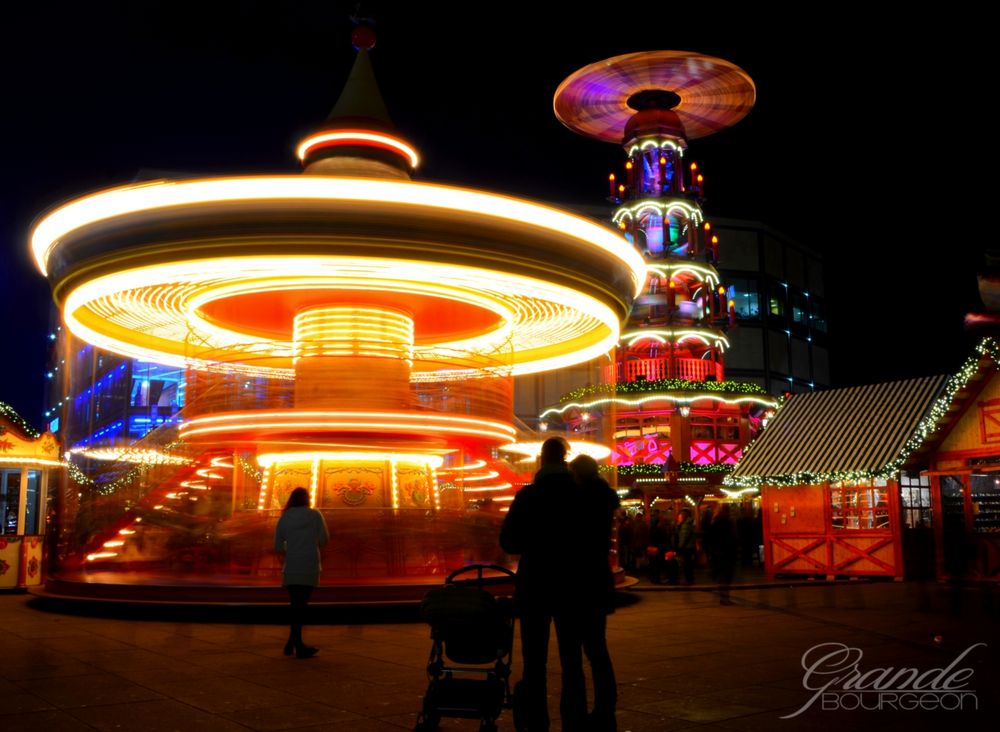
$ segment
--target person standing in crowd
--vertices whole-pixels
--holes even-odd
[[[642,567],[643,563],[648,563],[646,552],[649,545],[649,526],[643,513],[639,512],[635,516],[633,520],[631,544],[634,569],[637,571]]]
[[[572,669],[581,668],[579,678],[574,679],[575,693],[585,698],[585,686],[579,654],[581,646],[591,666],[594,694],[594,708],[588,719],[588,730],[595,732],[614,732],[617,728],[615,713],[617,698],[617,683],[606,640],[607,615],[614,612],[614,580],[609,560],[614,517],[620,506],[619,496],[599,474],[598,463],[589,455],[578,455],[569,466],[580,488],[581,519],[584,523],[580,524],[581,550],[579,561],[585,565],[584,581],[588,586],[580,590],[587,593],[587,599],[571,617],[579,624],[574,630],[579,634],[579,643],[568,648],[567,652],[576,654],[572,660]],[[560,654],[562,658],[562,641],[560,640]]]
[[[739,561],[743,567],[751,567],[757,552],[754,530],[752,510],[745,506],[739,511],[738,517],[735,521],[737,533],[737,539],[739,547]]]
[[[284,556],[283,584],[287,589],[290,601],[290,631],[288,640],[284,648],[284,653],[289,656],[294,653],[297,658],[308,658],[317,654],[319,648],[305,645],[302,640],[302,631],[307,606],[314,587],[318,585],[321,568],[319,548],[330,540],[326,523],[321,513],[310,507],[310,494],[304,487],[296,487],[291,493],[275,529],[274,543],[275,551]]]
[[[712,551],[710,557],[710,564],[713,577],[720,587],[720,604],[731,605],[730,588],[737,559],[737,553],[738,544],[735,525],[730,515],[730,508],[728,503],[721,501],[716,504],[708,530]]]
[[[633,520],[632,516],[628,513],[624,513],[619,521],[617,538],[618,547],[619,563],[623,570],[635,571],[635,565],[634,556],[632,552]]]
[[[655,584],[661,583],[665,565],[665,556],[672,544],[672,534],[670,525],[660,514],[659,509],[654,509],[649,538],[649,545],[647,552],[649,563],[649,569],[650,583]]]
[[[694,583],[695,539],[695,526],[690,508],[684,507],[679,513],[677,519],[676,549],[678,562],[679,560],[685,581],[689,585]]]
[[[593,618],[592,605],[601,604],[601,612],[606,611],[608,569],[606,565],[611,522],[597,516],[602,509],[597,501],[588,501],[570,472],[565,460],[569,445],[562,437],[546,439],[541,448],[540,465],[533,482],[517,493],[501,528],[500,543],[505,552],[520,556],[515,582],[515,607],[520,621],[523,668],[521,681],[515,689],[515,713],[519,718],[519,728],[529,732],[543,732],[549,729],[546,682],[546,671],[550,625],[554,621],[562,671],[560,710],[563,729],[569,732],[585,729],[587,724],[586,702],[581,652],[583,632],[580,617]],[[603,551],[605,568],[594,578],[594,558]]]

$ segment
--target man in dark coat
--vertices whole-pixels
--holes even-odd
[[[694,583],[695,539],[695,527],[691,510],[687,508],[683,508],[678,515],[677,521],[678,525],[676,536],[676,543],[677,557],[680,562],[686,583],[690,585]]]
[[[610,590],[607,556],[609,546],[610,520],[600,536],[592,527],[603,526],[603,521],[595,518],[596,501],[586,500],[564,461],[569,446],[563,438],[547,439],[542,445],[539,469],[532,484],[524,487],[516,495],[502,526],[500,544],[506,553],[520,555],[515,585],[515,605],[520,620],[523,669],[517,702],[526,732],[549,730],[549,719],[546,700],[546,669],[550,622],[555,622],[563,679],[559,708],[565,732],[585,729],[586,705],[581,653],[583,629],[579,619],[586,608],[599,607],[602,614],[606,611]],[[603,553],[603,567],[596,571],[595,558]]]
[[[594,692],[594,709],[588,720],[587,732],[614,732],[617,728],[615,713],[617,698],[617,683],[606,639],[607,614],[614,612],[614,580],[609,559],[615,515],[620,507],[619,496],[600,475],[597,462],[590,456],[578,455],[569,466],[579,486],[577,504],[582,514],[579,535],[581,549],[579,559],[586,575],[582,579],[580,603],[567,619],[567,632],[561,632],[557,619],[557,635],[564,672],[564,688],[567,681],[565,670],[567,663],[575,675],[570,678],[572,695],[584,698],[586,693],[580,654],[581,646],[591,666]],[[578,637],[571,646],[570,632]],[[573,729],[564,719],[564,729]]]

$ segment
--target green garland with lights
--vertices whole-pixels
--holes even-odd
[[[637,463],[630,465],[623,465],[617,466],[617,475],[622,476],[663,475],[666,465],[660,464],[651,464]],[[679,466],[679,472],[688,474],[695,473],[728,473],[736,466],[732,464],[697,464],[690,462],[681,462]],[[616,466],[606,465],[600,465],[600,471],[609,473],[616,470]]]
[[[885,480],[895,477],[912,453],[922,447],[930,435],[936,431],[938,423],[950,409],[959,391],[965,388],[980,369],[982,357],[988,357],[996,366],[1000,366],[1000,346],[994,338],[986,337],[976,346],[973,355],[969,357],[956,374],[947,381],[942,394],[933,404],[895,458],[877,470],[843,470],[821,473],[801,472],[784,475],[727,476],[723,482],[726,486],[744,488],[760,488],[764,485],[783,487],[820,484],[828,482],[855,482],[869,480]],[[752,443],[744,451],[745,457],[752,447]]]
[[[238,461],[240,466],[244,472],[246,474],[257,483],[261,482],[263,478],[263,472],[243,457],[238,455]]]
[[[141,473],[154,466],[150,464],[139,464],[115,480],[104,483],[100,483],[89,477],[74,463],[67,461],[67,470],[70,478],[82,488],[90,490],[102,496],[109,496],[128,485],[140,477]]]
[[[3,402],[0,402],[0,414],[17,427],[21,431],[32,439],[37,439],[42,434],[34,428],[10,406]]]
[[[621,476],[646,475],[662,475],[664,469],[664,465],[654,464],[649,464],[637,463],[630,465],[621,465],[617,466],[617,474]],[[615,466],[608,466],[613,469]]]
[[[606,394],[623,394],[674,391],[710,391],[736,394],[769,396],[765,388],[753,383],[727,380],[721,381],[692,381],[681,379],[666,379],[648,380],[640,379],[632,382],[604,383],[579,388],[562,395],[559,401],[563,403],[584,398],[588,396]]]
[[[731,472],[736,464],[719,463],[709,464],[697,464],[689,462],[682,462],[680,465],[680,473],[710,473],[727,474]]]
[[[109,496],[132,483],[146,471],[158,466],[156,462],[139,463],[124,474],[112,481],[101,483],[88,476],[72,461],[67,461],[66,466],[69,477],[82,488],[95,492],[103,496]],[[183,444],[180,439],[167,444],[163,448],[166,452]]]

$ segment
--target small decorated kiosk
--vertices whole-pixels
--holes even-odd
[[[938,578],[996,582],[1000,580],[1000,374],[1000,347],[994,338],[986,338],[977,347],[975,352],[949,384],[941,404],[942,418],[927,460],[930,469],[923,475],[928,488],[924,501],[929,501],[929,512],[934,517],[933,526],[935,569]]]
[[[43,572],[43,538],[46,531],[50,485],[54,491],[56,483],[51,473],[61,466],[58,443],[51,433],[39,434],[9,406],[0,401],[0,522],[0,590],[19,588],[41,584]]]
[[[921,512],[919,504],[929,487],[928,475],[902,470],[920,462],[926,466],[929,435],[939,438],[941,421],[952,413],[947,395],[955,380],[936,376],[795,395],[782,407],[725,482],[731,486],[760,489],[763,524],[765,567],[769,575],[883,576],[900,579],[904,578],[904,526],[925,534],[929,517]],[[1000,471],[1000,446],[998,442],[997,467]]]

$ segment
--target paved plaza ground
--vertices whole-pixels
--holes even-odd
[[[619,683],[619,729],[643,732],[695,729],[705,731],[904,729],[995,729],[1000,717],[1000,597],[978,587],[955,592],[937,583],[847,582],[734,587],[732,606],[721,605],[718,593],[708,586],[678,589],[639,584],[622,595],[622,606],[610,617],[608,635]],[[0,729],[57,732],[76,730],[286,730],[384,732],[412,728],[426,685],[424,667],[430,646],[427,627],[418,622],[414,608],[314,609],[316,624],[307,628],[307,641],[322,647],[316,659],[294,660],[280,654],[287,633],[276,610],[167,608],[154,611],[69,609],[18,593],[0,595]],[[813,694],[803,688],[802,654],[818,643],[841,643],[861,650],[860,670],[904,666],[925,671],[946,667],[971,644],[982,643],[953,668],[968,667],[963,711],[893,710],[893,698],[882,695],[882,710],[823,709],[822,698],[795,718],[781,719],[805,705]],[[558,731],[558,663],[553,650],[550,662],[550,704]],[[477,730],[473,720],[444,720],[442,730]],[[856,705],[857,693],[829,697],[827,707]],[[956,704],[955,694],[926,699],[923,704]],[[500,730],[514,730],[509,710],[499,720]],[[863,703],[873,707],[881,697],[868,693]],[[519,658],[515,655],[514,677],[519,677]]]

